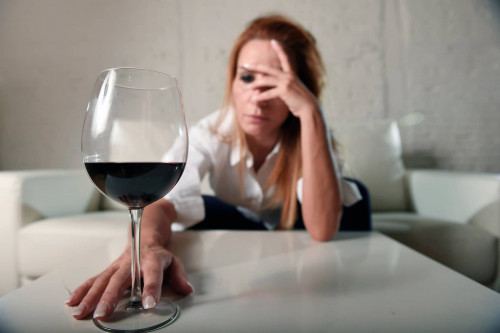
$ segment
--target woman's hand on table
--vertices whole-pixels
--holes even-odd
[[[93,318],[106,318],[111,314],[125,291],[131,284],[131,267],[130,250],[128,247],[121,256],[112,263],[109,267],[99,274],[87,280],[74,291],[66,303],[70,306],[76,306],[72,315],[77,319],[83,319],[93,312]],[[167,281],[173,290],[179,293],[187,295],[193,293],[193,288],[187,280],[187,276],[181,261],[161,245],[141,247],[141,268],[144,285],[142,297],[143,307],[147,309],[155,307],[161,295],[163,281]]]

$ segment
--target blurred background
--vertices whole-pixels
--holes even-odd
[[[220,107],[225,81],[226,65],[233,42],[247,23],[260,14],[281,13],[301,22],[316,38],[327,69],[328,84],[323,103],[328,122],[367,122],[377,119],[394,119],[399,121],[405,158],[409,167],[432,167],[463,171],[500,172],[500,0],[239,0],[94,0],[78,1],[56,0],[0,0],[0,170],[55,168],[81,168],[80,137],[86,107],[97,73],[106,68],[124,66],[142,67],[170,73],[178,77],[184,97],[187,118],[190,125]]]

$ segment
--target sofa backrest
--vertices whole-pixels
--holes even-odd
[[[402,158],[402,148],[399,130],[396,122],[389,120],[374,120],[369,122],[357,123],[338,123],[333,126],[333,134],[340,147],[339,151],[343,165],[342,175],[358,179],[368,187],[370,193],[373,211],[408,211],[408,203],[405,186],[405,170]]]

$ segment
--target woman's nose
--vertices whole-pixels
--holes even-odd
[[[268,100],[256,100],[257,94],[258,93],[255,93],[252,98],[252,103],[253,103],[258,106],[258,107],[263,108],[267,107],[268,103]]]

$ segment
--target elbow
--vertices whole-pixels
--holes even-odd
[[[340,212],[323,218],[324,223],[320,223],[318,226],[308,228],[308,233],[315,241],[324,242],[331,241],[337,233],[339,229],[340,224],[340,220],[342,213],[341,209]],[[307,222],[306,227],[307,229]]]
[[[342,202],[338,200],[334,203],[329,205],[329,207],[325,206],[321,207],[308,207],[302,210],[302,215],[305,226],[309,234],[314,240],[322,242],[330,241],[337,233],[340,226],[340,222],[343,210]]]
[[[312,238],[316,241],[321,242],[325,242],[329,241],[335,236],[336,232],[334,233],[309,233],[311,237]]]

